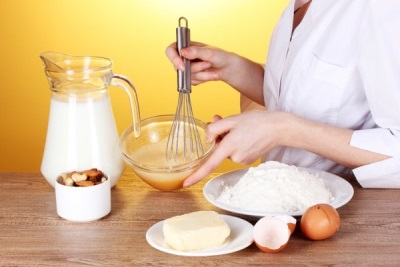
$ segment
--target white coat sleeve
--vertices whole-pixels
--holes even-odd
[[[372,129],[355,131],[351,139],[350,145],[363,149],[390,156],[389,159],[356,168],[353,172],[361,185],[366,188],[400,188],[400,14],[400,0],[370,0],[359,33],[359,40],[357,60],[359,69],[372,117],[377,124],[377,128]]]

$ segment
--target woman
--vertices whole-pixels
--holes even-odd
[[[209,125],[208,140],[224,137],[209,160],[185,181],[185,186],[190,186],[212,172],[227,157],[238,163],[250,164],[260,157],[266,160],[274,160],[289,164],[338,173],[352,172],[363,187],[387,188],[400,188],[400,0],[328,0],[298,1],[292,0],[282,15],[273,34],[265,67],[233,53],[198,43],[181,50],[182,55],[189,60],[197,59],[191,64],[192,83],[196,85],[209,81],[220,80],[226,82],[246,97],[266,108],[262,111],[249,111],[223,119],[215,117],[216,121]],[[184,69],[176,50],[176,45],[172,44],[166,49],[166,53],[176,69]]]

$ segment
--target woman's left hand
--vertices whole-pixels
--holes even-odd
[[[214,152],[204,164],[185,180],[184,187],[190,186],[196,183],[206,176],[213,172],[222,162],[225,158],[229,158],[234,162],[244,164],[249,164],[255,161],[274,147],[278,145],[282,145],[285,141],[284,129],[287,122],[291,117],[290,113],[262,111],[252,111],[228,117],[223,119],[218,116],[214,116],[214,122],[210,124],[207,129],[207,141],[220,140]]]

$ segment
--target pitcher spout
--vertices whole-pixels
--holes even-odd
[[[55,72],[57,72],[64,71],[64,67],[65,63],[62,63],[71,60],[72,56],[65,54],[54,52],[49,51],[41,54],[40,57],[44,65],[46,71]]]

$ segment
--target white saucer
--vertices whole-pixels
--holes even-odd
[[[146,234],[146,239],[149,244],[153,247],[161,251],[171,254],[183,256],[210,256],[226,254],[235,252],[243,249],[247,247],[252,244],[253,240],[253,225],[243,219],[232,216],[224,215],[220,215],[223,220],[230,226],[231,232],[225,243],[219,246],[207,249],[200,250],[196,251],[178,251],[172,248],[165,242],[162,228],[164,221],[159,222],[150,227]]]

